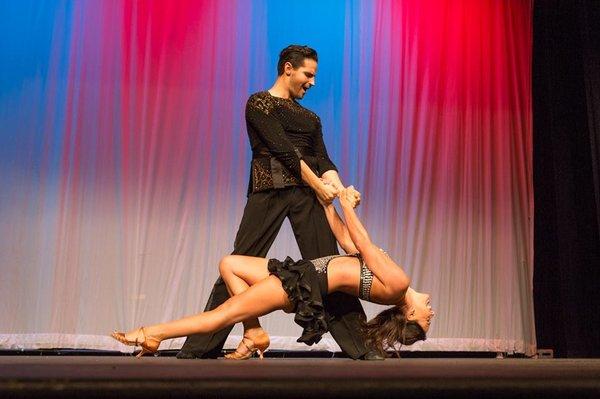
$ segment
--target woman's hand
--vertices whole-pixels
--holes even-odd
[[[338,197],[342,206],[348,206],[354,208],[360,204],[361,198],[361,194],[353,186],[349,186],[345,189],[340,191]]]

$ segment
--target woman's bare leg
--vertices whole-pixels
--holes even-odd
[[[200,333],[207,333],[217,331],[225,327],[250,318],[256,318],[276,310],[283,309],[290,305],[286,294],[279,279],[274,276],[270,276],[247,288],[246,291],[234,296],[212,311],[205,312],[170,322],[145,327],[146,336],[157,340],[161,340],[185,336]],[[140,342],[145,338],[140,336],[140,330],[134,330],[124,334],[127,340],[133,342],[137,340]]]
[[[220,261],[219,268],[220,274],[224,281],[231,296],[237,295],[246,290],[250,286],[268,277],[269,273],[267,268],[268,260],[264,258],[238,255],[227,255]]]
[[[247,290],[248,287],[268,277],[269,273],[267,268],[268,260],[264,258],[260,258],[240,255],[230,255],[223,258],[219,264],[219,268],[221,276],[225,282],[230,296],[238,295]],[[258,318],[254,317],[243,321],[244,332],[243,337],[252,342],[264,341],[268,345],[268,335],[262,328],[259,322]],[[249,351],[247,343],[243,338],[234,353],[224,356],[233,359],[244,358]]]

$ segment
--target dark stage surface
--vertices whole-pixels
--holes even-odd
[[[164,357],[136,359],[131,357],[113,356],[0,356],[0,398],[35,397],[153,397],[282,398],[367,398],[488,397],[533,398],[600,397],[600,360],[552,359],[389,359],[385,361],[355,361],[346,359],[256,359],[241,362],[221,360],[180,360]]]

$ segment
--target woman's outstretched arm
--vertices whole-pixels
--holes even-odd
[[[346,253],[351,254],[357,253],[358,251],[351,239],[343,220],[340,217],[333,203],[326,203],[317,197],[324,210],[328,223],[339,245]],[[344,188],[335,171],[329,171],[325,173],[324,172],[322,180],[326,186],[333,186],[342,191]],[[356,195],[353,199],[352,206],[355,207],[360,203],[360,193],[355,191]],[[325,175],[331,172],[335,175]]]
[[[385,294],[391,298],[403,296],[409,285],[410,281],[403,269],[378,247],[372,243],[367,231],[362,224],[355,211],[353,205],[353,200],[356,196],[356,191],[351,185],[339,194],[340,203],[342,208],[348,233],[353,243],[361,254],[365,262],[373,273],[380,281],[383,285]]]
[[[325,214],[331,229],[337,241],[341,247],[345,252],[349,254],[353,254],[358,252],[358,250],[354,244],[344,223],[337,212],[336,207],[332,204],[327,205],[323,205]]]

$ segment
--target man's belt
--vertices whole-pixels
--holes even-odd
[[[292,174],[281,162],[274,157],[268,156],[263,157],[257,157],[253,158],[251,167],[252,191],[253,193],[270,189],[275,189],[293,186],[306,185],[306,183]],[[310,165],[311,161],[309,156],[304,156],[305,161]]]

